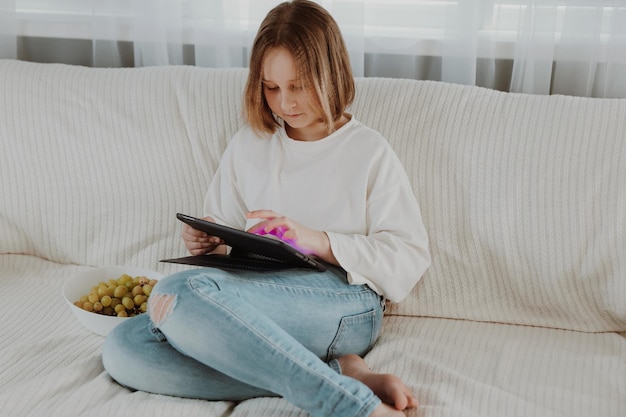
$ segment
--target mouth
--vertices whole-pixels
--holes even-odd
[[[283,114],[284,118],[288,118],[292,119],[297,118],[303,115],[301,114],[303,113],[298,113],[300,114]]]

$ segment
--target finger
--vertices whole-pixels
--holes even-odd
[[[247,218],[251,218],[272,219],[279,216],[278,214],[271,210],[255,210],[247,213],[246,216]]]
[[[272,230],[276,230],[281,229],[285,231],[293,228],[293,226],[288,218],[283,216],[279,216],[281,217],[276,217],[268,220],[265,226],[265,230],[268,232]]]
[[[184,240],[186,246],[196,246],[200,245],[205,246],[214,245],[218,244],[214,237],[207,236],[205,237],[197,238],[199,237],[189,236],[183,236],[183,242]]]
[[[206,248],[206,247],[213,246],[211,243],[207,242],[203,242],[195,240],[189,240],[184,242],[186,247],[191,250]]]
[[[250,227],[247,231],[248,233],[257,234],[265,234],[265,230],[264,230],[267,223],[267,221],[261,221]]]
[[[197,238],[208,237],[208,236],[205,232],[195,229],[190,226],[185,224],[183,227],[182,234],[184,236],[188,236],[191,238]]]
[[[271,235],[276,237],[282,240],[285,233],[289,229],[281,223],[276,223],[274,221],[267,223],[264,227],[259,229],[255,234],[262,235]]]
[[[199,255],[214,251],[219,245],[217,244],[197,242],[185,242],[185,245],[188,251],[193,255]]]
[[[288,229],[284,226],[280,226],[277,230],[278,230],[278,232],[277,236],[282,240],[289,243],[295,243],[297,234],[295,229]]]
[[[197,249],[188,249],[189,253],[192,255],[201,255],[205,254],[210,251],[210,249],[204,248],[199,248]]]
[[[262,235],[267,234],[271,234],[275,235],[279,233],[281,237],[283,233],[291,227],[291,223],[289,221],[286,217],[277,217],[273,218],[259,222],[248,229],[248,232]]]

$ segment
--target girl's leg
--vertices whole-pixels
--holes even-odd
[[[369,415],[380,402],[366,386],[351,378],[340,375],[323,362],[348,353],[364,354],[375,341],[382,318],[381,298],[365,287],[347,285],[344,274],[333,269],[323,274],[299,270],[275,273],[230,273],[213,269],[198,269],[180,273],[162,280],[152,293],[150,307],[152,319],[160,330],[151,331],[148,320],[129,320],[108,338],[103,355],[107,369],[122,384],[148,391],[212,399],[239,399],[275,393],[315,415],[352,416]],[[150,364],[150,358],[156,358],[148,377],[138,369],[136,379],[124,366],[115,367],[115,354],[137,356],[132,361],[140,368]],[[130,335],[131,327],[146,327],[139,337]],[[170,374],[171,385],[165,390],[157,381],[165,379]],[[136,344],[140,344],[147,352],[138,355]],[[164,334],[169,343],[157,342]],[[148,387],[141,386],[139,380],[147,382]]]
[[[102,356],[105,369],[119,383],[131,389],[172,396],[211,400],[225,400],[238,401],[261,396],[276,396],[272,393],[240,382],[210,368],[190,357],[182,354],[172,347],[161,332],[155,328],[148,314],[143,314],[126,321],[116,327],[105,339]]]

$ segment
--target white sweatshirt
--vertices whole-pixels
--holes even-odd
[[[245,213],[254,210],[271,210],[307,227],[328,233],[333,254],[347,273],[349,283],[366,285],[393,302],[398,302],[405,298],[421,277],[430,264],[427,234],[423,225],[419,208],[403,166],[387,142],[380,134],[365,126],[352,117],[349,122],[326,138],[315,141],[297,141],[289,138],[282,127],[273,135],[258,136],[247,125],[234,135],[225,152],[205,198],[205,215],[213,217],[217,223],[245,230],[253,225],[258,219],[246,220]]]

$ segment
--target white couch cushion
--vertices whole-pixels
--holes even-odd
[[[228,140],[241,124],[241,94],[245,70],[206,70],[189,67],[127,69],[94,69],[61,65],[44,65],[11,61],[0,61],[0,153],[4,156],[0,167],[0,226],[3,236],[0,242],[0,253],[24,253],[59,262],[86,265],[132,264],[157,268],[159,258],[185,255],[180,237],[181,226],[174,216],[177,211],[200,214],[206,189]]]
[[[413,182],[431,241],[433,264],[411,295],[401,304],[390,306],[390,314],[430,316],[525,324],[596,332],[626,330],[626,100],[523,95],[442,83],[383,79],[361,80],[354,111],[363,122],[382,132],[389,140],[404,163]]]
[[[623,417],[626,401],[626,340],[617,334],[596,334],[521,326],[442,319],[406,317],[386,317],[380,340],[366,358],[370,367],[378,372],[394,373],[409,385],[422,405],[406,414],[411,417],[565,417]],[[114,383],[102,367],[100,354],[103,339],[80,326],[61,298],[61,288],[65,278],[86,268],[74,265],[62,265],[28,256],[0,255],[0,303],[3,307],[2,331],[5,336],[0,342],[0,393],[1,415],[15,417],[183,416],[188,417],[308,417],[306,413],[278,398],[258,398],[239,403],[191,400],[130,391]],[[30,290],[26,308],[24,299],[16,296],[25,289]]]

